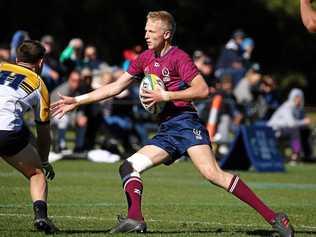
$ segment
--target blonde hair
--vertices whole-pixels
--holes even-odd
[[[164,23],[167,29],[165,29],[171,32],[171,38],[172,38],[175,32],[176,28],[176,23],[173,16],[168,12],[166,11],[150,11],[147,16],[147,20],[154,20],[152,21],[160,20]]]

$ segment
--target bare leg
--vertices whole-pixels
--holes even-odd
[[[33,146],[29,144],[21,151],[17,154],[13,156],[9,157],[4,157],[4,160],[23,174],[27,178],[29,179],[30,183],[30,189],[31,197],[33,201],[42,200],[46,202],[47,198],[47,186],[46,179],[41,167],[41,163],[40,158],[37,151]]]
[[[197,145],[199,146],[194,146],[188,149],[188,152],[194,164],[200,172],[206,179],[215,184],[223,188],[231,193],[235,196],[255,209],[268,223],[272,224],[276,217],[276,213],[263,203],[257,196],[237,175],[233,175],[229,173],[222,170],[218,165],[215,159],[212,151],[208,145]]]
[[[22,173],[25,177],[29,179],[30,183],[30,192],[33,203],[33,208],[35,217],[34,221],[34,225],[39,231],[43,231],[48,234],[56,233],[59,229],[48,219],[47,214],[47,185],[46,178],[43,172],[41,163],[39,155],[37,151],[33,145],[28,144],[25,148],[16,155],[4,158],[5,161]]]

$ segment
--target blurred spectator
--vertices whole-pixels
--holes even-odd
[[[10,58],[11,62],[15,63],[16,61],[16,50],[21,43],[25,40],[29,40],[30,38],[29,33],[25,31],[20,30],[15,32],[12,38],[10,48],[11,46],[10,54]]]
[[[100,68],[100,65],[103,63],[105,63],[98,59],[97,51],[96,47],[90,45],[86,47],[84,51],[84,63],[85,67],[89,67],[92,71],[101,69]]]
[[[102,146],[102,148],[107,150],[113,153],[118,154],[122,157],[129,157],[139,147],[135,147],[135,142],[130,139],[140,139],[135,129],[134,124],[133,109],[134,95],[132,92],[131,88],[122,91],[119,95],[115,96],[112,102],[112,106],[111,115],[104,117],[106,128],[110,133],[112,135],[111,139],[105,140]],[[112,73],[113,81],[117,80],[124,72],[121,68],[116,68]]]
[[[135,60],[142,51],[143,49],[141,45],[136,45],[131,49],[125,49],[123,52],[123,56],[124,60],[122,65],[122,69],[126,72],[129,66],[131,61]]]
[[[290,91],[287,101],[282,104],[275,112],[270,119],[267,124],[273,128],[276,132],[277,137],[290,137],[290,145],[292,149],[291,161],[296,162],[304,157],[305,160],[311,160],[312,149],[309,143],[310,128],[309,127],[311,121],[310,118],[306,117],[304,110],[304,95],[302,90],[295,88]]]
[[[79,38],[74,38],[72,39],[71,39],[68,45],[63,51],[60,56],[60,61],[64,66],[66,69],[66,73],[68,76],[70,72],[75,69],[80,70],[84,67],[83,54],[83,49],[84,45],[82,40]]]
[[[206,55],[203,51],[199,50],[195,50],[193,53],[193,61],[196,66],[201,74],[202,74],[207,83],[209,87],[209,93],[211,94],[215,93],[216,89],[216,84],[217,80],[215,80],[214,75],[214,69],[212,59]],[[194,101],[194,104],[198,112],[199,116],[205,124],[207,122],[210,102],[210,98],[206,98],[208,99]]]
[[[60,119],[53,118],[52,125],[55,125],[57,128],[57,138],[55,142],[54,148],[55,152],[59,152],[67,149],[66,142],[66,132],[70,126],[77,129],[76,130],[75,146],[74,150],[79,150],[83,148],[84,142],[85,131],[87,124],[87,118],[81,108],[79,110],[73,111]],[[69,96],[75,96],[80,94],[81,76],[80,71],[72,71],[69,76],[68,80],[57,87],[52,91],[51,96],[51,101],[57,101],[59,98],[58,93]]]
[[[252,122],[255,118],[256,119],[258,107],[256,105],[256,99],[258,94],[260,82],[262,76],[260,72],[260,68],[259,64],[255,63],[250,68],[247,72],[244,78],[241,79],[234,89],[234,94],[237,100],[237,103],[243,106],[243,110],[246,119],[250,119]]]
[[[254,41],[252,38],[248,37],[242,41],[241,46],[243,53],[244,66],[247,70],[251,65],[251,59],[253,51],[255,46]]]
[[[243,49],[241,45],[244,39],[245,35],[245,33],[241,30],[237,30],[233,32],[231,39],[230,39],[222,50],[218,59],[216,67],[215,76],[219,78],[224,74],[229,74],[233,77],[234,83],[235,86],[244,75],[245,73],[245,69],[243,63]]]
[[[96,141],[96,137],[100,127],[102,125],[103,121],[103,115],[102,104],[100,103],[92,103],[94,104],[89,104],[81,106],[81,110],[86,118],[87,119],[86,128],[84,131],[82,128],[82,132],[86,131],[85,132],[84,137],[84,141],[82,145],[82,146],[77,145],[76,149],[73,151],[78,152],[82,152],[94,149],[94,148]],[[93,76],[92,71],[90,68],[86,67],[81,70],[82,81],[79,91],[80,89],[80,94],[88,93],[89,92],[93,90],[92,86]]]
[[[217,131],[214,137],[214,141],[220,144],[220,146],[218,150],[220,154],[224,155],[228,153],[228,147],[232,140],[234,136],[237,132],[243,117],[241,112],[239,110],[236,99],[233,93],[233,86],[232,79],[230,75],[223,75],[220,81],[221,86],[219,90],[218,89],[218,94],[222,96],[222,103],[219,112],[218,118]]]
[[[214,67],[213,60],[202,51],[198,50],[195,50],[193,54],[193,59],[194,63],[197,67],[200,73],[201,73],[208,84],[210,86],[214,87]]]
[[[6,45],[0,45],[0,63],[3,62],[9,62],[10,60],[10,48]]]
[[[264,75],[262,78],[259,89],[260,93],[260,94],[257,100],[260,108],[260,112],[259,116],[260,120],[266,121],[269,120],[272,115],[280,105],[279,93],[278,92],[275,81],[271,75]]]
[[[56,56],[53,51],[54,51],[54,43],[55,45],[54,38],[50,35],[46,35],[42,37],[41,42],[44,47],[45,47],[46,53],[44,59],[43,69],[41,75],[44,80],[47,87],[49,91],[50,92],[61,83],[62,79],[61,78],[60,73],[62,70],[61,66]]]
[[[244,39],[243,40],[241,44],[242,49],[243,53],[243,58],[249,60],[251,58],[253,50],[254,50],[254,42],[252,38],[248,37]]]

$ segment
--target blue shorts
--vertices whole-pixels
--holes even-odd
[[[183,155],[185,155],[187,150],[191,147],[197,145],[201,145],[205,144],[211,146],[211,143],[208,131],[207,130],[198,116],[196,112],[185,112],[181,114],[161,123],[158,132],[146,145],[154,145],[159,147],[168,152],[171,157],[171,163]]]

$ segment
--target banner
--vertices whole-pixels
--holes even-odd
[[[220,163],[222,169],[235,170],[247,170],[252,167],[259,172],[281,172],[285,171],[284,162],[284,158],[280,153],[277,146],[277,142],[275,137],[274,132],[271,128],[265,125],[256,125],[246,126],[242,125],[239,132],[236,137],[227,156],[222,159]]]

